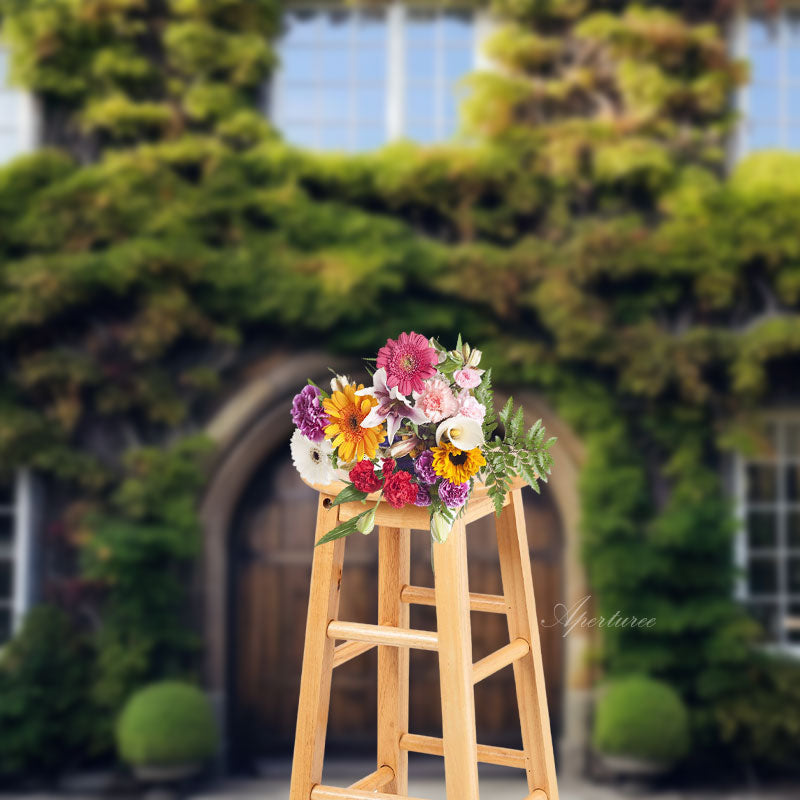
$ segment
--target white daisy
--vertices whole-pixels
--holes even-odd
[[[330,457],[333,451],[331,444],[327,439],[317,443],[312,441],[302,434],[297,428],[291,438],[290,446],[292,458],[295,467],[303,479],[310,483],[318,485],[327,485],[336,479]]]

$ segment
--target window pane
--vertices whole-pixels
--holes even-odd
[[[7,507],[12,505],[14,501],[14,490],[13,483],[9,481],[0,481],[0,506],[5,506]]]
[[[355,147],[360,151],[375,149],[385,144],[385,134],[383,125],[373,126],[360,124],[357,131]]]
[[[321,114],[326,122],[333,122],[345,124],[350,118],[352,114],[351,103],[354,99],[351,92],[346,88],[341,88],[337,86],[330,86],[325,91],[323,95],[322,111]]]
[[[796,556],[793,556],[788,559],[787,568],[787,579],[788,591],[793,594],[800,594],[800,557]]]
[[[424,44],[432,47],[436,38],[436,12],[416,9],[408,13],[405,32],[406,36],[406,40],[410,45],[419,44]]]
[[[783,450],[787,457],[792,458],[796,458],[800,457],[800,424],[794,423],[787,423],[783,428]]]
[[[773,511],[749,511],[747,522],[748,541],[749,547],[754,549],[775,547],[777,543],[777,513]]]
[[[749,117],[757,124],[774,123],[779,122],[781,109],[780,88],[775,84],[761,84],[754,82],[750,87]]]
[[[349,41],[352,35],[353,21],[353,12],[346,10],[335,10],[321,14],[319,41],[320,44],[345,46]]]
[[[786,13],[787,24],[786,25],[786,40],[788,48],[800,48],[800,13],[796,10],[788,10]]]
[[[325,149],[338,150],[348,150],[352,149],[353,145],[351,141],[349,126],[334,124],[326,124],[321,131],[321,147]]]
[[[436,111],[435,95],[433,86],[424,85],[409,85],[406,94],[406,113],[409,123],[418,123],[423,121],[433,123],[435,119]]]
[[[473,38],[473,29],[471,16],[468,12],[451,10],[446,12],[441,19],[442,34],[444,42],[448,45],[457,45],[468,46],[472,44]]]
[[[793,465],[786,468],[785,472],[786,478],[786,496],[788,500],[793,501],[800,500],[800,466]]]
[[[750,48],[769,47],[774,46],[777,42],[777,24],[774,16],[753,15],[750,20],[748,34]]]
[[[386,113],[386,99],[383,91],[365,87],[358,90],[357,95],[355,99],[357,116],[360,123],[384,124]]]
[[[765,556],[758,556],[750,559],[749,568],[749,585],[750,591],[753,595],[764,594],[773,594],[777,592],[778,586],[778,576],[777,561],[775,557]]]
[[[787,73],[787,77],[793,80],[800,80],[800,47],[796,47],[787,51],[786,55]],[[790,113],[792,112],[791,103],[790,104]]]
[[[14,519],[12,513],[0,512],[0,553],[9,548],[13,542],[14,524]]]
[[[749,464],[747,470],[748,500],[756,502],[774,501],[777,497],[776,490],[777,482],[776,484],[777,467],[770,465],[763,465]]]
[[[795,644],[800,644],[800,617],[800,602],[790,604],[788,609],[789,615],[789,619],[795,623],[790,626],[787,626],[787,637],[789,641]]]
[[[319,52],[320,70],[320,75],[324,76],[325,83],[346,85],[351,76],[350,50],[345,48],[333,47],[327,47]]]
[[[364,47],[359,49],[356,54],[355,78],[360,83],[366,83],[373,84],[377,87],[382,87],[386,78],[387,62],[387,54],[385,50],[381,48]]]
[[[283,41],[285,45],[306,44],[312,44],[316,38],[317,34],[319,19],[319,15],[312,11],[306,11],[298,10],[285,14],[284,21],[285,32],[283,37]]]
[[[12,567],[11,562],[4,560],[0,560],[0,600],[7,600],[11,598],[12,592]]]
[[[447,83],[457,82],[474,70],[474,58],[472,50],[464,48],[449,48],[445,51],[444,58],[444,78]]]
[[[436,54],[433,48],[408,47],[406,54],[406,73],[409,80],[414,81],[422,80],[432,82],[436,80]]]
[[[787,516],[787,543],[790,548],[795,547],[800,548],[800,511],[790,511]]]
[[[10,608],[4,607],[0,607],[0,644],[1,644],[7,641],[11,638],[11,612]]]
[[[9,91],[4,91],[0,90],[0,124],[4,127],[13,127],[15,122],[18,109],[19,97],[15,92]],[[2,78],[2,73],[0,73],[0,78]]]
[[[779,80],[780,50],[777,44],[764,49],[753,48],[750,53],[750,71],[752,83],[775,83]]]
[[[420,143],[431,143],[437,140],[435,126],[432,120],[410,120],[408,124],[407,133],[408,137]]]
[[[381,47],[385,47],[387,38],[385,18],[385,14],[381,11],[371,11],[363,12],[359,15],[358,22],[358,39],[360,43]]]
[[[780,627],[782,627],[779,618],[777,605],[773,603],[753,603],[748,605],[751,615],[764,627],[767,638],[774,640],[779,639],[781,635]]]

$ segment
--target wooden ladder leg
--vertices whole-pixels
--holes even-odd
[[[467,564],[467,544],[464,520],[457,520],[446,542],[434,544],[435,597],[437,618],[446,792],[448,800],[479,800],[475,711],[472,671],[472,649]]]
[[[496,522],[500,565],[511,640],[522,638],[530,643],[529,654],[513,664],[524,747],[529,790],[533,793],[537,790],[543,790],[548,800],[559,800],[540,641],[521,489],[512,492],[511,502],[504,507]]]
[[[313,786],[321,782],[333,666],[334,641],[326,636],[328,624],[337,617],[338,612],[345,540],[341,538],[315,549],[313,559],[296,732],[289,800],[309,800]],[[338,524],[338,507],[326,508],[325,502],[331,500],[320,494],[316,528],[315,542]]]
[[[408,795],[408,752],[400,749],[400,736],[408,732],[409,690],[409,649],[390,646],[378,646],[378,714],[377,767],[388,766],[393,770],[395,777],[382,791],[393,794]],[[410,583],[410,529],[379,527],[379,585],[378,624],[408,629],[410,625],[410,606],[400,600],[402,588]]]

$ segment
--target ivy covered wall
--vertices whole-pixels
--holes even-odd
[[[131,688],[151,676],[190,670],[197,642],[183,633],[181,579],[197,550],[195,502],[202,483],[202,423],[251,358],[277,348],[321,348],[362,355],[399,330],[418,329],[447,341],[459,331],[482,347],[505,383],[538,387],[583,437],[589,457],[582,479],[584,554],[600,614],[620,609],[660,620],[654,630],[609,630],[598,657],[609,673],[644,671],[672,682],[692,705],[697,759],[796,760],[786,722],[794,682],[753,653],[755,628],[731,600],[733,516],[720,479],[721,458],[733,446],[758,447],[754,414],[796,370],[800,342],[799,157],[777,154],[754,157],[725,178],[725,137],[733,123],[729,96],[747,68],[730,60],[720,28],[721,3],[498,0],[494,9],[502,21],[488,48],[499,69],[474,76],[464,115],[464,143],[425,149],[404,142],[358,157],[312,155],[289,148],[255,110],[259,91],[275,61],[270,42],[279,30],[280,10],[274,0],[0,0],[5,35],[13,44],[15,75],[42,98],[49,148],[0,170],[0,465],[31,464],[71,498],[60,512],[63,540],[76,554],[93,608],[97,707],[115,710]]]

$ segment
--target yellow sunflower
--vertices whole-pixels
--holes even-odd
[[[363,385],[348,384],[342,391],[334,391],[331,396],[323,401],[323,406],[330,419],[330,423],[324,428],[325,437],[332,440],[332,446],[338,449],[339,462],[347,463],[362,459],[365,455],[371,459],[375,457],[377,447],[384,437],[384,424],[369,428],[361,427],[361,423],[369,413],[373,406],[377,405],[377,400],[371,396],[356,396],[355,392],[364,388]]]
[[[432,466],[435,473],[453,483],[463,483],[467,481],[481,469],[486,463],[485,459],[478,447],[465,451],[459,449],[449,443],[442,443],[441,445],[432,448],[433,458]]]

